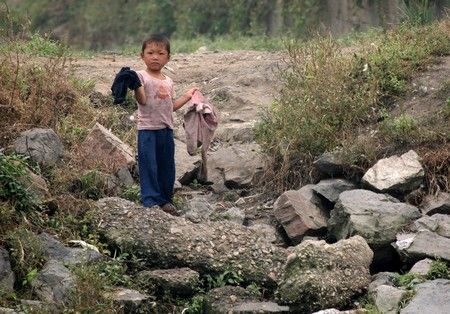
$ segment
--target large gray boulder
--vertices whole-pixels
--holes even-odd
[[[411,229],[411,230],[415,231],[426,230],[433,232],[443,237],[450,238],[450,215],[436,214],[432,216],[425,216],[415,221]]]
[[[289,256],[282,279],[279,284],[276,294],[279,300],[286,304],[292,304],[298,313],[310,313],[320,309],[346,306],[351,298],[365,290],[369,285],[371,278],[369,269],[373,256],[373,252],[362,237],[355,236],[349,239],[340,241],[331,245],[323,241],[314,241],[306,240],[294,248],[294,252]]]
[[[415,151],[411,150],[400,156],[391,156],[391,157],[379,160],[375,165],[366,172],[362,179],[362,183],[367,185],[376,190],[382,192],[404,192],[411,191],[419,187],[423,181],[424,175],[424,170],[420,162],[420,158]]]
[[[56,260],[66,265],[75,265],[89,262],[93,261],[97,261],[105,258],[102,254],[95,250],[87,248],[67,247],[55,238],[47,233],[42,233],[38,236],[41,241],[45,256],[48,258],[46,259]]]
[[[374,301],[375,305],[380,313],[387,314],[397,314],[402,300],[408,293],[406,290],[397,288],[389,285],[380,285],[372,291],[371,296]]]
[[[450,215],[450,193],[440,192],[436,194],[438,195],[427,195],[422,205],[421,204],[421,209],[423,213],[430,216],[438,213],[443,214]]]
[[[340,194],[345,191],[356,189],[356,185],[348,180],[340,179],[325,179],[316,184],[312,188],[318,195],[334,205],[338,200]]]
[[[254,144],[237,144],[227,147],[222,147],[208,157],[208,180],[214,183],[213,188],[219,191],[223,191],[222,185],[229,189],[234,189],[247,188],[251,186],[262,172],[262,158],[260,154],[260,145]]]
[[[14,149],[16,153],[22,154],[30,157],[34,161],[45,167],[52,167],[62,159],[64,151],[63,145],[57,134],[51,129],[34,128],[23,132],[21,134],[14,142]]]
[[[320,207],[320,199],[313,192],[312,185],[307,185],[298,190],[290,190],[285,192],[278,198],[274,204],[273,214],[282,227],[293,244],[297,244],[300,243],[304,236],[313,236],[324,235],[326,232],[328,213]]]
[[[245,281],[272,284],[278,277],[286,257],[286,250],[275,246],[246,227],[225,221],[194,224],[181,217],[176,217],[169,215],[158,209],[150,210],[119,198],[105,198],[97,202],[98,209],[93,213],[93,217],[99,230],[112,243],[127,252],[133,253],[144,258],[148,264],[166,268],[179,266],[188,267],[200,273],[219,274],[227,270],[239,273]]]
[[[13,292],[14,290],[15,275],[11,268],[11,266],[8,251],[2,247],[0,247],[0,297],[8,294]]]
[[[440,279],[430,281],[419,284],[415,287],[416,294],[406,307],[401,310],[399,314],[420,314],[424,313],[441,314],[446,314],[450,313],[450,280]]]
[[[64,266],[60,261],[50,260],[45,264],[43,268],[39,273],[37,277],[31,284],[35,293],[40,300],[50,303],[53,303],[59,306],[63,306],[68,300],[71,290],[75,288],[75,280],[69,269]]]
[[[450,238],[441,236],[436,233],[425,230],[422,230],[416,233],[398,234],[396,242],[392,244],[404,261],[408,263],[414,263],[426,257],[434,259],[439,258],[450,261]]]
[[[400,202],[394,198],[383,194],[378,194],[371,191],[358,189],[344,192],[340,194],[339,199],[331,213],[328,223],[329,227],[329,233],[337,239],[344,239],[354,235],[361,235],[373,249],[379,249],[390,245],[396,238],[396,234],[401,231],[404,227],[420,217],[421,215],[419,211],[416,207]]]

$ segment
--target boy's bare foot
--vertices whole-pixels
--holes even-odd
[[[163,205],[162,204],[161,208],[163,211],[171,215],[176,216],[180,216],[181,214],[179,210],[171,203],[167,203]]]

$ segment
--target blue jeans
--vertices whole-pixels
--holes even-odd
[[[141,199],[144,207],[150,207],[156,205],[163,205],[172,202],[174,184],[175,180],[175,162],[174,157],[175,147],[173,135],[173,130],[168,128],[157,130],[138,130],[138,159],[139,177],[141,193]]]

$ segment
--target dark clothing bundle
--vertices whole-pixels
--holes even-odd
[[[142,85],[138,76],[136,72],[132,70],[128,67],[122,67],[118,74],[116,76],[113,83],[111,88],[112,94],[114,98],[114,104],[120,104],[124,102],[126,98],[128,88],[132,90],[136,89]]]

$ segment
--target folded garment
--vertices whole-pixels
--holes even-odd
[[[138,76],[136,72],[128,67],[122,67],[118,74],[117,74],[111,87],[112,94],[114,98],[114,104],[120,104],[125,101],[128,89],[135,90],[142,85]]]

